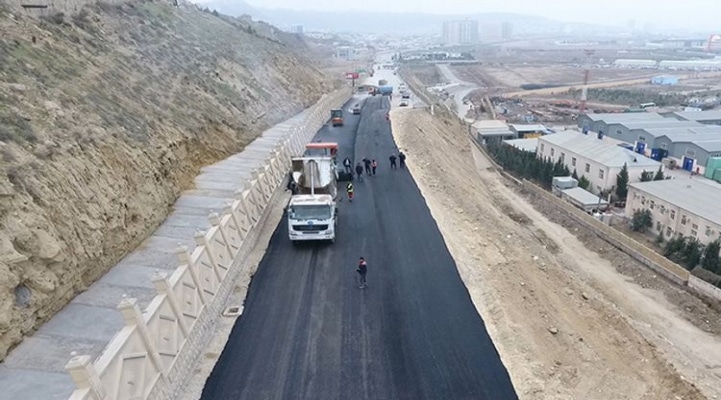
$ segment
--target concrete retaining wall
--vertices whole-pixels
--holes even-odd
[[[721,289],[695,276],[691,275],[689,278],[688,283],[689,288],[708,297],[721,300]]]
[[[117,305],[125,324],[94,362],[86,355],[74,356],[66,366],[77,388],[70,397],[71,400],[174,399],[185,378],[192,372],[200,353],[207,343],[231,291],[249,253],[257,242],[259,228],[271,207],[266,207],[282,190],[281,184],[290,166],[290,158],[303,152],[304,147],[327,120],[331,109],[341,107],[351,96],[350,88],[328,95],[324,95],[318,103],[292,119],[270,129],[252,143],[241,153],[233,158],[254,164],[249,179],[239,182],[234,201],[223,209],[222,213],[210,215],[211,228],[204,232],[197,232],[194,238],[197,245],[192,251],[182,247],[177,250],[180,265],[170,276],[158,273],[152,278],[157,294],[144,311],[140,310],[135,299],[127,298]]]

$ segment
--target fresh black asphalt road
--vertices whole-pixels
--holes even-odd
[[[228,342],[204,388],[202,399],[370,399],[374,400],[411,399],[485,399],[494,400],[517,399],[509,377],[457,271],[454,262],[415,182],[406,170],[390,170],[388,157],[397,151],[385,116],[390,105],[386,98],[368,97],[359,117],[346,113],[344,127],[324,127],[315,139],[338,141],[340,161],[350,154],[356,161],[365,157],[378,159],[378,174],[355,184],[355,201],[340,203],[338,236],[335,244],[292,245],[288,238],[285,219],[277,227],[265,256],[252,280],[243,315],[235,324]],[[355,270],[360,255],[368,260],[368,288],[358,289]]]

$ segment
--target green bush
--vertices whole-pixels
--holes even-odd
[[[652,227],[653,223],[651,212],[647,208],[642,210],[636,210],[633,214],[631,225],[631,229],[634,231],[644,233],[650,228]]]

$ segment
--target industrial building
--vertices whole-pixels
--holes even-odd
[[[721,70],[721,60],[707,59],[709,60],[663,60],[658,63],[659,68],[671,70],[688,70],[711,71]]]
[[[646,43],[646,47],[668,49],[695,49],[700,50],[704,49],[707,45],[707,40],[702,38],[695,39],[663,39],[651,40]]]
[[[654,113],[612,113],[586,114],[580,115],[577,119],[578,126],[583,130],[593,132],[606,134],[609,130],[609,125],[614,124],[638,121],[661,120],[665,119],[660,114]]]
[[[610,114],[594,114],[580,116],[578,122],[580,127],[586,132],[593,132],[620,142],[626,143],[628,149],[658,161],[664,161],[669,168],[681,168],[685,170],[703,174],[710,158],[721,156],[721,128],[712,124],[721,122],[721,111],[704,111],[702,112],[676,112],[663,116],[656,113]]]
[[[625,212],[627,217],[631,218],[636,210],[649,210],[652,216],[653,224],[652,231],[658,234],[662,232],[668,238],[677,235],[697,238],[701,243],[706,244],[721,237],[721,187],[718,183],[699,179],[673,179],[630,184]]]
[[[511,130],[515,133],[517,138],[522,139],[526,139],[537,138],[544,135],[552,133],[547,127],[541,124],[526,125],[518,124],[510,124],[509,126]]]
[[[655,60],[631,59],[618,59],[614,61],[614,66],[620,68],[657,68],[658,64]]]
[[[506,140],[515,139],[516,135],[505,122],[498,120],[480,120],[472,124],[472,127],[476,132],[477,139],[479,143],[486,144],[500,143]]]
[[[659,162],[648,158],[606,140],[598,139],[592,135],[586,135],[572,130],[540,137],[538,141],[537,158],[548,158],[555,161],[559,160],[572,171],[576,171],[578,177],[585,176],[591,183],[589,190],[597,195],[601,191],[610,189],[616,185],[616,177],[625,164],[628,169],[630,182],[640,181],[641,174],[645,171],[650,172],[658,170],[663,165]]]
[[[678,112],[672,113],[672,117],[685,121],[693,121],[698,122],[702,124],[713,125],[721,125],[721,110],[713,110],[709,111],[694,111]]]
[[[679,78],[675,76],[665,75],[659,75],[661,76],[656,76],[652,78],[651,79],[651,84],[656,85],[662,85],[667,86],[674,85],[678,84],[679,80]]]
[[[442,41],[444,45],[459,45],[476,44],[479,40],[479,23],[475,20],[458,20],[454,21],[447,21],[443,23]]]

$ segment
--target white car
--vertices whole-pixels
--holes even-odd
[[[408,101],[406,100],[402,100],[399,104],[400,107],[405,107],[409,105]]]

